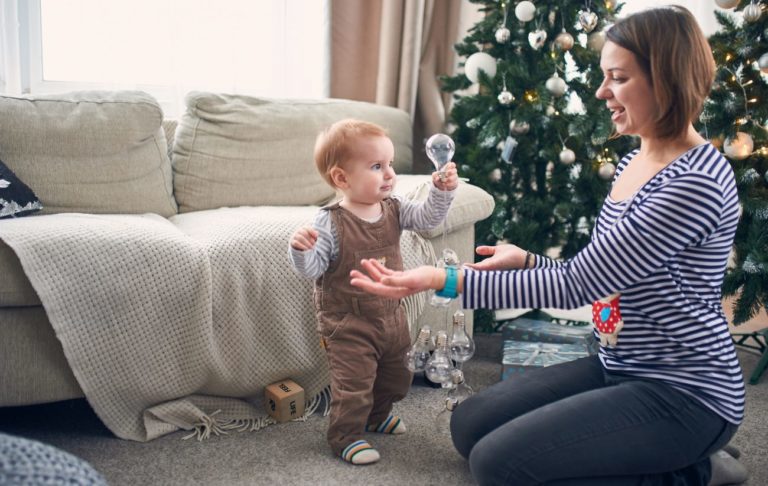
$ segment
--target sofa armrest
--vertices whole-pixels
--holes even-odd
[[[431,230],[417,232],[420,236],[429,239],[442,235],[444,227],[450,233],[484,219],[491,215],[495,205],[493,197],[482,189],[461,180],[447,217],[441,225]],[[424,200],[428,197],[431,175],[398,175],[396,193],[408,199],[415,200]]]

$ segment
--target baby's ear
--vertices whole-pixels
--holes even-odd
[[[334,185],[338,188],[345,188],[347,185],[347,178],[346,174],[343,169],[337,166],[330,169],[330,178]]]

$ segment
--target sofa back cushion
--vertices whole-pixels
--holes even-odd
[[[411,123],[409,115],[402,110],[363,102],[330,99],[314,100],[301,99],[291,100],[257,98],[247,96],[192,92],[186,96],[186,112],[179,123],[173,147],[174,191],[180,213],[224,207],[271,205],[276,206],[319,205],[332,199],[336,192],[325,183],[316,170],[313,158],[315,140],[320,131],[339,119],[357,118],[379,124],[387,130],[395,145],[395,169],[400,172],[410,172],[412,165]]]
[[[172,174],[165,135],[161,125],[163,114],[156,100],[146,93],[134,91],[84,91],[61,94],[30,97],[0,96],[0,159],[37,194],[43,206],[43,214],[68,212],[107,213],[156,213],[167,217],[178,211],[172,193]]]

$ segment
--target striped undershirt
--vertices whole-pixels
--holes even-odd
[[[311,279],[317,279],[326,271],[330,264],[338,255],[338,237],[328,211],[320,210],[317,214],[313,223],[313,228],[318,231],[319,235],[314,248],[306,251],[296,250],[289,246],[289,257],[296,272]],[[445,218],[452,202],[456,191],[442,191],[430,183],[430,190],[426,201],[411,201],[395,194],[391,197],[399,201],[400,211],[400,224],[402,230],[424,231],[433,229],[441,224]]]
[[[660,380],[694,397],[728,421],[737,425],[743,420],[745,392],[743,377],[721,303],[721,286],[739,218],[739,203],[733,172],[727,160],[708,142],[689,150],[654,176],[632,197],[620,202],[606,198],[597,220],[590,243],[575,256],[565,261],[556,261],[537,255],[532,270],[482,272],[465,269],[463,304],[465,308],[577,308],[618,291],[621,295],[620,306],[624,324],[615,348],[601,347],[599,355],[605,369],[647,379]],[[614,180],[637,154],[637,149],[623,158],[618,167]]]

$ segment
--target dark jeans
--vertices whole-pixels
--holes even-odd
[[[739,427],[728,422],[693,398],[665,384],[605,372],[596,355],[561,364],[525,372],[493,385],[460,404],[452,415],[451,432],[455,447],[469,462],[472,475],[480,485],[527,485],[532,484],[583,485],[707,485],[711,475],[709,456],[726,444]]]

